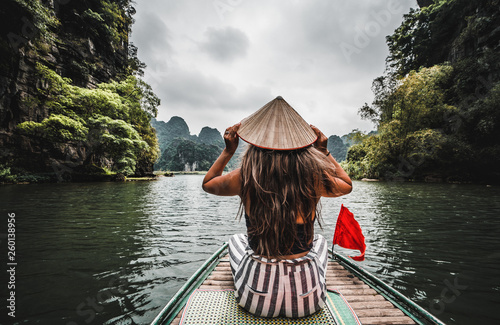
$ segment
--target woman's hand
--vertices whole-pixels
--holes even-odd
[[[239,128],[241,123],[237,123],[237,124],[227,128],[225,132],[223,137],[225,142],[226,147],[226,151],[231,154],[234,154],[238,146],[239,140],[239,136],[238,138],[237,132]]]
[[[312,125],[310,125],[313,130],[316,134],[317,135],[317,139],[314,144],[315,147],[322,152],[324,152],[326,155],[328,151],[327,148],[327,146],[328,138],[316,127]]]

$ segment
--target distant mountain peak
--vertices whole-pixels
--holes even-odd
[[[220,133],[216,128],[211,128],[207,126],[202,128],[201,132],[199,133],[198,140],[201,143],[207,144],[216,145],[217,147],[224,148],[224,141],[221,134]]]

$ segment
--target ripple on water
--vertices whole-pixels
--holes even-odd
[[[19,268],[17,293],[19,312],[25,316],[22,324],[52,324],[66,322],[86,323],[91,308],[87,299],[98,302],[100,308],[92,322],[103,324],[148,324],[187,279],[232,234],[245,231],[245,223],[236,218],[239,206],[238,197],[216,197],[201,191],[202,176],[177,176],[152,182],[64,184],[48,184],[0,187],[1,211],[15,212],[19,238],[16,250],[23,267]],[[404,184],[355,182],[351,195],[333,199],[322,199],[323,230],[317,227],[316,231],[331,241],[341,203],[354,213],[364,232],[367,245],[366,260],[360,264],[450,324],[469,324],[481,316],[482,324],[497,324],[496,310],[499,303],[500,281],[498,275],[500,255],[496,250],[500,243],[500,189],[472,185],[454,186],[443,184]],[[450,283],[459,285],[460,293],[452,303],[443,303],[440,296]],[[334,247],[345,254],[356,255],[356,252]]]

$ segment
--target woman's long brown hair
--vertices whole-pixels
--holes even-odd
[[[332,165],[327,163],[325,155],[312,146],[297,150],[267,150],[250,145],[242,159],[241,172],[242,183],[241,192],[240,218],[247,209],[250,226],[248,232],[257,247],[252,247],[257,255],[276,258],[292,254],[291,250],[297,238],[297,220],[300,215],[304,222],[304,226],[306,242],[311,242],[314,232],[314,222],[316,217],[320,223],[320,209],[319,200],[321,196],[320,190],[322,186],[329,191],[333,191],[333,183],[325,176],[334,172]]]

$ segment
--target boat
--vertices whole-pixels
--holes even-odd
[[[334,288],[328,295],[340,295],[346,304],[354,315],[351,320],[339,321],[334,314],[335,322],[322,322],[326,324],[396,324],[443,325],[445,324],[410,299],[399,292],[386,283],[344,256],[330,249],[327,273],[327,289]],[[211,307],[209,302],[194,308],[191,300],[195,292],[218,292],[225,295],[234,292],[234,285],[231,274],[227,249],[229,243],[225,243],[193,274],[164,307],[151,323],[151,325],[177,325],[184,322],[188,306],[196,313],[206,315],[213,313],[219,314],[230,313],[224,308],[217,310]],[[259,318],[258,324],[302,324],[299,319],[288,319],[282,323],[272,318]],[[238,312],[254,317],[246,312],[234,302],[231,308],[238,309]],[[241,322],[233,319],[230,323],[239,324],[252,323],[247,321]],[[206,323],[202,320],[193,323]],[[225,315],[211,315],[220,317]],[[308,324],[317,323],[309,321]],[[342,318],[342,315],[336,315]],[[341,299],[337,300],[342,303]]]

